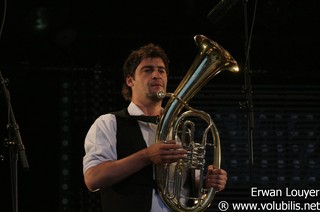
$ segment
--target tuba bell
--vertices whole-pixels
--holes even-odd
[[[228,70],[232,72],[238,72],[239,70],[237,63],[229,53],[215,42],[202,35],[196,35],[194,39],[199,51],[187,73],[173,93],[165,93],[160,91],[157,98],[169,97],[168,101],[164,108],[163,114],[158,125],[156,135],[156,142],[165,142],[170,139],[182,143],[183,148],[187,149],[187,157],[175,163],[156,165],[155,170],[155,175],[158,191],[161,197],[168,207],[175,211],[203,211],[209,207],[215,195],[216,191],[212,188],[207,189],[204,184],[206,168],[209,163],[214,165],[215,167],[220,168],[221,154],[219,133],[213,121],[208,113],[193,108],[188,105],[189,100],[214,76],[224,70]],[[195,131],[196,126],[201,129],[200,134]],[[207,154],[213,155],[209,160]]]

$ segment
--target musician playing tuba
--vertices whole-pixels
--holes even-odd
[[[127,108],[117,111],[102,115],[96,119],[88,131],[84,143],[85,154],[83,158],[83,167],[84,181],[88,189],[92,192],[96,191],[100,192],[103,211],[119,212],[124,211],[155,212],[176,210],[166,203],[160,195],[156,178],[156,166],[163,164],[167,165],[176,164],[187,158],[188,151],[181,142],[176,142],[174,138],[163,141],[156,141],[158,124],[164,111],[162,104],[162,98],[159,98],[159,92],[166,93],[167,81],[169,66],[167,55],[161,47],[151,43],[131,52],[125,62],[123,68],[124,85],[122,91],[124,98],[130,102]],[[225,188],[227,180],[227,174],[225,170],[208,164],[203,184],[208,189],[212,188],[216,191],[221,191]]]

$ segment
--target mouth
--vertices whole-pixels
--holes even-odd
[[[150,85],[152,86],[150,87],[163,88],[163,84],[159,83],[154,83]]]
[[[152,87],[161,87],[162,89],[163,86],[159,84],[155,85],[152,85]]]
[[[164,91],[163,85],[161,84],[152,84],[151,87],[151,91],[153,94],[157,94],[161,91]]]

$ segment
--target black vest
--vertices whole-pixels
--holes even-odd
[[[151,164],[120,182],[110,187],[105,188],[101,190],[101,200],[103,212],[129,212],[133,211],[146,212],[150,212],[152,201],[152,190],[154,185],[153,176],[153,166]],[[142,135],[140,128],[136,120],[131,119],[126,109],[112,113],[116,116],[117,126],[117,136],[116,134],[117,142],[117,151],[118,159],[124,158],[142,149],[147,147]]]

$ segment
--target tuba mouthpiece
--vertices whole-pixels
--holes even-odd
[[[166,97],[166,93],[164,91],[160,91],[157,93],[157,97],[160,99],[164,99]]]

